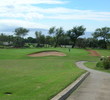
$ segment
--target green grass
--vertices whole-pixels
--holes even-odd
[[[67,59],[68,58],[76,60],[89,60],[92,61],[90,60],[94,60],[98,59],[98,57],[94,57],[90,56],[89,55],[89,53],[83,49],[71,49],[70,53],[68,50],[68,48],[38,48],[36,49],[0,49],[0,58],[1,60],[6,59],[33,59],[46,58],[50,58],[48,57],[33,57],[35,58],[31,57],[28,57],[27,54],[30,54],[36,52],[48,50],[57,50],[65,53],[68,55],[66,57],[62,57],[62,58],[66,58]],[[56,58],[60,58],[58,57],[53,57]],[[88,55],[89,57],[89,59],[88,59]]]
[[[95,50],[101,54],[101,56],[110,56],[110,50],[106,50],[102,49],[103,50],[98,49],[100,50]]]
[[[86,62],[85,65],[86,66],[89,68],[101,71],[110,73],[110,70],[106,70],[102,68],[98,67],[96,67],[96,64],[99,60],[100,59],[96,60],[96,62]],[[95,50],[99,53],[100,53],[101,56],[110,56],[110,50]],[[95,60],[94,59],[94,61],[95,61]]]
[[[75,66],[75,62],[81,60],[88,60],[88,57],[90,61],[98,60],[98,57],[93,57],[88,54],[88,52],[82,49],[71,49],[71,52],[69,52],[67,48],[48,48],[50,49],[44,48],[40,48],[38,49],[0,49],[0,100],[48,100],[51,98],[63,89],[72,82],[76,80],[79,76],[85,72],[84,70],[80,69]],[[60,57],[53,56],[43,57],[29,57],[26,55],[35,52],[43,51],[45,50],[57,50],[65,53],[68,56]],[[10,92],[13,94],[9,95],[3,94],[6,92]]]

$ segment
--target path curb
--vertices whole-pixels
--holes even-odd
[[[78,79],[67,87],[62,91],[56,95],[56,96],[51,99],[52,100],[65,100],[72,92],[76,90],[81,83],[85,80],[90,73],[91,72],[87,72],[83,74],[78,78]]]

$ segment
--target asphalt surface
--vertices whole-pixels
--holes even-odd
[[[85,61],[81,61],[76,63],[77,66],[90,72],[90,74],[78,88],[78,89],[71,94],[66,100],[110,100],[110,74],[108,73],[98,71],[90,69],[84,66]]]

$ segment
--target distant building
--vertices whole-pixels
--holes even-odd
[[[8,46],[8,45],[12,45],[14,43],[12,42],[3,42],[3,45]]]

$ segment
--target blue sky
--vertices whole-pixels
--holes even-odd
[[[13,33],[14,29],[18,27],[32,28],[34,29],[39,28],[48,29],[53,26],[60,27],[60,26],[64,28],[66,30],[70,29],[74,26],[85,25],[83,26],[87,28],[86,32],[93,32],[96,28],[105,27],[105,26],[110,27],[110,0],[0,0],[0,32],[2,32]],[[28,34],[31,36],[32,34],[32,32]]]

